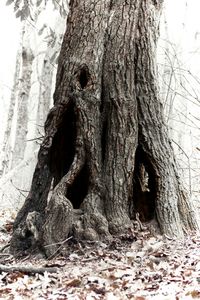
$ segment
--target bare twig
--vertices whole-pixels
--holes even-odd
[[[62,245],[69,240],[72,239],[72,236],[71,236],[66,239],[60,242],[55,243],[46,245],[43,247],[50,247],[56,245]]]
[[[8,272],[6,273],[19,272],[33,274],[40,273],[38,274],[43,274],[45,272],[56,273],[58,270],[58,268],[46,267],[41,267],[25,266],[21,266],[15,265],[11,266],[7,266],[0,264],[0,272]]]
[[[51,260],[60,250],[63,246],[64,244],[65,243],[71,239],[72,239],[72,236],[69,237],[63,241],[56,243],[48,245],[45,245],[45,247],[49,247],[55,245],[60,245],[52,255],[48,257],[48,260]]]
[[[5,245],[0,249],[0,253],[2,253],[4,250],[10,246],[10,243],[9,243]],[[3,254],[0,254],[0,256],[1,255]]]
[[[17,187],[15,185],[12,180],[12,178],[10,181],[14,188],[25,198],[26,198],[26,195],[23,194],[23,192],[27,192],[29,191],[24,191]]]

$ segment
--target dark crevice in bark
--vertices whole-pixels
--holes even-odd
[[[102,115],[102,119],[103,121],[103,116],[105,113],[105,100],[106,96],[105,92],[104,77],[102,76],[101,80],[102,84],[101,89],[101,101],[100,105],[99,110]],[[102,63],[102,64],[104,68],[104,59]]]
[[[138,146],[136,151],[135,160],[135,167],[133,181],[133,204],[135,213],[139,213],[140,220],[144,222],[152,220],[155,216],[155,203],[156,197],[155,178],[153,170],[150,163],[147,158],[147,157],[141,147],[142,146]]]
[[[101,143],[102,159],[102,163],[104,162],[106,153],[107,136],[108,125],[108,121],[106,119],[103,124],[103,126],[101,136]]]
[[[78,80],[82,89],[85,89],[86,88],[90,78],[90,74],[87,66],[83,66],[80,71],[78,76]]]
[[[70,103],[67,109],[62,118],[62,121],[53,139],[52,145],[50,151],[49,157],[49,161],[50,169],[53,175],[54,179],[54,188],[58,184],[60,180],[68,171],[73,161],[74,156],[75,152],[76,127],[76,120],[73,103]]]
[[[60,79],[59,77],[61,83],[63,81],[63,79],[65,72],[64,66],[62,66],[61,68],[60,75]]]
[[[108,135],[108,118],[110,111],[110,109],[108,103],[106,103],[106,96],[107,98],[106,91],[106,87],[104,83],[104,79],[102,76],[102,83],[101,98],[101,102],[99,110],[100,110],[101,118],[101,147],[102,163],[104,163],[106,154],[106,147]]]
[[[113,1],[114,0],[110,0],[109,13],[113,7],[113,3],[114,5]]]
[[[25,234],[25,238],[27,239],[31,237],[32,235],[33,237],[33,233],[29,230],[27,230]]]
[[[66,197],[69,199],[72,204],[74,209],[79,209],[82,203],[88,192],[89,180],[89,171],[86,163],[84,166],[77,177],[75,179],[73,183],[68,189]]]

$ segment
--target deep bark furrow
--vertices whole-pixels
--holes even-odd
[[[149,27],[148,21],[153,21],[153,17],[150,10],[149,13],[149,18],[146,17],[146,5],[144,4],[141,11],[141,18],[142,22],[139,22],[140,38],[138,42],[138,49],[143,49],[143,51],[138,52],[138,70],[140,70],[137,75],[138,84],[137,84],[139,123],[139,127],[141,131],[139,133],[141,143],[149,158],[149,160],[153,167],[156,176],[157,192],[156,205],[157,217],[162,227],[162,231],[170,234],[176,227],[177,235],[181,234],[180,218],[177,209],[177,201],[178,197],[174,180],[173,168],[173,154],[169,152],[169,142],[166,134],[166,130],[164,124],[162,124],[163,117],[161,111],[161,105],[159,101],[158,92],[156,89],[156,78],[155,63],[153,60],[153,56],[152,41],[150,44],[150,33],[148,29]],[[145,115],[145,120],[141,117]],[[158,106],[154,106],[156,102]]]
[[[144,1],[141,11],[141,17],[139,22],[138,29],[140,32],[140,38],[137,42],[137,48],[141,50],[137,52],[137,70],[136,77],[139,121],[139,141],[141,144],[148,157],[149,162],[154,171],[155,181],[157,191],[156,200],[156,212],[159,223],[163,232],[171,235],[175,233],[179,236],[183,234],[181,222],[184,222],[185,216],[179,214],[178,206],[178,202],[183,196],[180,192],[180,185],[176,169],[176,165],[174,156],[170,142],[168,138],[166,128],[163,121],[162,109],[157,88],[157,73],[155,67],[155,52],[157,36],[156,30],[153,37],[151,36],[150,25],[154,22],[154,26],[156,29],[156,22],[155,15],[160,13],[155,9],[147,11],[147,5]],[[197,227],[193,222],[193,228],[197,228]],[[186,208],[185,212],[191,213]],[[191,220],[191,214],[189,218]]]
[[[105,103],[109,103],[112,108],[109,113],[108,126],[107,144],[103,169],[103,173],[106,192],[105,198],[106,204],[106,211],[107,217],[110,223],[110,227],[112,231],[118,231],[122,228],[130,226],[130,220],[128,214],[128,201],[130,196],[134,166],[134,160],[137,143],[137,110],[135,98],[135,93],[133,84],[134,80],[133,62],[135,49],[134,48],[135,29],[137,25],[137,19],[140,1],[135,1],[134,5],[115,2],[112,8],[114,12],[110,24],[104,58],[104,84],[109,91],[104,98]],[[119,14],[123,10],[123,18],[119,21]],[[124,35],[130,37],[130,40],[124,39]],[[130,81],[128,83],[125,77],[129,77]],[[132,14],[130,18],[130,10]],[[117,32],[115,31],[117,27]]]

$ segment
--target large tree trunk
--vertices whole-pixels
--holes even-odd
[[[170,235],[183,236],[184,231],[197,229],[197,224],[189,201],[182,189],[178,178],[174,156],[163,120],[162,107],[158,94],[155,61],[155,51],[158,32],[158,23],[162,0],[148,0],[122,1],[114,0],[72,0],[59,61],[53,107],[48,116],[45,126],[45,137],[41,146],[30,192],[15,221],[11,247],[13,253],[31,247],[36,243],[45,248],[46,255],[52,255],[56,250],[59,242],[66,239],[69,234],[73,234],[76,238],[87,239],[109,238],[111,234],[121,233],[132,226],[132,220],[137,212],[144,221],[156,218],[162,232]]]

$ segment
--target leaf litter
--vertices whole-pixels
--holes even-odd
[[[172,239],[158,235],[152,235],[145,225],[141,231],[134,230],[127,234],[114,239],[108,244],[101,242],[80,242],[70,239],[61,255],[58,255],[49,261],[37,255],[25,257],[24,259],[19,260],[8,254],[6,245],[10,240],[12,222],[2,213],[5,222],[0,225],[0,238],[2,249],[4,249],[0,254],[0,264],[6,266],[15,266],[35,268],[42,268],[45,270],[42,274],[29,272],[13,271],[0,273],[0,299],[18,300],[25,299],[36,299],[40,300],[44,299],[91,300],[116,300],[120,299],[147,300],[149,299],[158,300],[200,299],[200,235],[189,235],[183,240]],[[48,272],[48,268],[56,268],[55,272]]]

